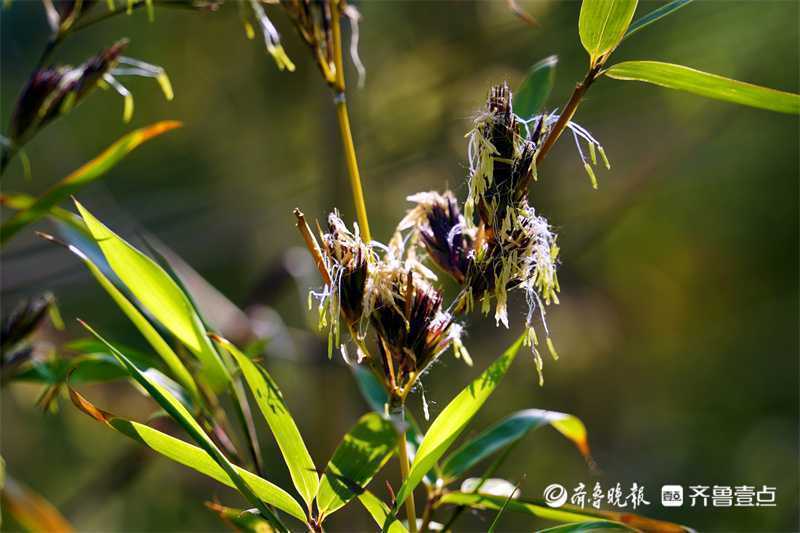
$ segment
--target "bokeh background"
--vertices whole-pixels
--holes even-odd
[[[532,204],[558,228],[562,250],[561,305],[549,309],[549,322],[562,359],[545,363],[545,387],[538,387],[533,359],[524,355],[467,431],[470,435],[516,409],[536,407],[574,413],[586,423],[598,471],[591,471],[574,448],[549,428],[531,433],[500,472],[536,498],[547,484],[642,484],[652,505],[639,511],[709,531],[798,531],[798,118],[711,101],[651,86],[608,79],[595,84],[576,117],[603,143],[614,168],[599,171],[600,190],[592,191],[570,139],[564,137],[539,170],[540,180],[531,187]],[[208,14],[160,9],[151,25],[143,12],[112,19],[64,42],[55,59],[75,64],[123,36],[132,39],[127,55],[166,67],[177,96],[167,104],[151,80],[132,79],[127,83],[136,96],[136,114],[130,127],[121,122],[122,101],[112,92],[100,92],[45,131],[28,147],[34,178],[27,182],[17,161],[3,180],[3,189],[39,193],[133,127],[168,118],[184,121],[184,128],[145,145],[79,197],[97,216],[132,240],[144,232],[160,239],[237,305],[251,313],[259,332],[269,337],[264,361],[282,387],[317,464],[324,464],[342,435],[367,408],[339,357],[330,362],[305,306],[306,289],[320,284],[301,249],[290,211],[297,205],[316,218],[338,206],[348,221],[354,218],[333,106],[305,47],[277,8],[271,11],[298,71],[279,73],[259,40],[247,41],[233,4]],[[577,34],[578,2],[519,2],[542,26],[533,30],[509,12],[505,2],[362,2],[361,54],[368,71],[364,89],[350,89],[351,114],[374,236],[385,241],[408,206],[404,197],[417,191],[450,187],[464,198],[466,132],[490,85],[507,79],[514,88],[531,64],[552,53],[560,57],[550,108],[563,104],[587,65]],[[48,497],[83,531],[211,531],[225,528],[201,503],[216,497],[226,504],[242,505],[235,494],[193,472],[147,453],[75,410],[64,397],[58,415],[43,414],[33,405],[39,389],[28,384],[2,390],[2,453],[10,473]],[[671,61],[784,90],[799,91],[798,2],[790,1],[698,1],[625,42],[613,58]],[[58,297],[70,336],[81,335],[74,318],[81,317],[119,341],[144,348],[133,327],[72,256],[35,238],[29,227],[2,255],[2,307],[5,312],[21,298],[49,289]],[[39,2],[19,0],[2,12],[2,124],[42,49],[49,31]],[[521,332],[524,302],[515,297],[511,330],[496,329],[492,321],[470,316],[468,345],[477,366],[470,369],[446,354],[427,377],[424,386],[434,414]],[[664,483],[776,486],[778,507],[745,509],[661,508],[658,495]],[[144,421],[156,408],[125,382],[82,388],[101,407]],[[353,531],[373,528],[362,509],[354,505],[330,522],[330,530]],[[289,487],[288,475],[268,434],[261,435],[272,481]],[[506,512],[499,529],[520,531],[547,525]],[[472,515],[461,524],[466,531],[485,531],[492,517]],[[641,2],[638,15],[658,6],[659,2]],[[396,484],[396,461],[383,471]],[[382,477],[372,488],[384,496]],[[416,395],[411,409],[422,412]]]

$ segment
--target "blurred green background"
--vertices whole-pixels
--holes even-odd
[[[614,168],[599,171],[600,189],[593,192],[570,139],[564,137],[541,167],[531,191],[532,204],[560,231],[562,305],[550,308],[549,321],[561,360],[545,362],[545,387],[538,387],[532,356],[523,356],[466,433],[472,434],[513,410],[536,407],[574,413],[586,423],[598,471],[592,473],[573,447],[548,428],[531,433],[500,472],[534,498],[549,484],[644,484],[650,505],[638,511],[710,531],[798,531],[798,119],[643,85],[603,79],[592,88],[576,118],[603,143]],[[18,161],[4,178],[3,189],[39,193],[130,129],[170,117],[184,122],[184,128],[145,145],[79,197],[97,216],[129,238],[148,231],[170,247],[235,303],[258,317],[257,326],[272,337],[264,360],[285,393],[317,464],[325,463],[342,435],[367,408],[340,358],[330,361],[304,304],[308,284],[317,285],[294,227],[290,209],[300,205],[311,219],[338,207],[349,221],[354,217],[331,97],[305,47],[278,8],[270,11],[298,71],[279,73],[260,40],[247,41],[232,4],[213,14],[158,9],[152,25],[142,12],[109,20],[66,41],[54,59],[75,64],[124,35],[132,40],[126,55],[166,67],[177,97],[168,104],[151,80],[129,79],[137,104],[132,125],[121,123],[122,100],[112,92],[100,92],[39,135],[28,148],[34,179],[25,181]],[[361,54],[369,73],[362,91],[352,81],[349,100],[374,238],[386,241],[408,206],[404,197],[417,191],[449,187],[465,195],[466,133],[491,84],[508,80],[514,88],[532,63],[554,53],[560,60],[550,108],[563,105],[588,62],[577,37],[578,2],[519,2],[542,26],[533,30],[509,12],[505,2],[362,2]],[[39,388],[21,384],[2,390],[2,452],[10,473],[48,497],[83,531],[207,531],[225,528],[201,503],[216,497],[229,505],[243,505],[234,493],[169,461],[144,453],[124,470],[117,461],[138,448],[75,410],[64,396],[59,415],[44,415],[33,406]],[[613,59],[659,59],[797,93],[800,86],[797,1],[699,1],[625,41]],[[82,317],[118,341],[144,347],[132,326],[72,256],[35,238],[30,227],[2,255],[2,305],[4,313],[22,297],[51,289],[59,299],[70,335],[81,334],[74,318]],[[518,295],[512,299],[510,331],[471,315],[467,344],[477,365],[475,369],[444,355],[423,382],[434,414],[521,332],[525,304]],[[35,1],[16,1],[2,13],[2,125],[43,47],[48,33],[42,6]],[[777,486],[777,507],[744,509],[662,508],[659,488],[665,483]],[[143,421],[156,407],[126,383],[81,388],[100,407]],[[354,505],[330,521],[332,532],[372,529],[364,510]],[[292,486],[272,440],[262,437],[272,481]],[[506,512],[498,529],[520,531],[547,524]],[[463,530],[485,531],[492,517],[472,515],[462,522]],[[398,480],[394,460],[371,488],[384,497],[383,478]],[[121,490],[108,491],[101,481],[114,476],[129,480]],[[641,1],[639,15],[661,4]],[[422,412],[417,394],[411,408]]]

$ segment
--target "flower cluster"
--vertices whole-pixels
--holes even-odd
[[[329,349],[339,345],[345,358],[349,362],[346,347],[338,341],[343,320],[358,345],[358,363],[365,359],[384,376],[387,389],[398,395],[406,395],[415,384],[417,379],[441,353],[452,346],[458,356],[472,363],[460,339],[461,327],[454,320],[454,315],[443,308],[443,292],[435,286],[436,276],[416,258],[414,247],[408,247],[401,234],[397,232],[388,245],[362,242],[357,224],[351,232],[335,211],[328,216],[327,232],[320,231],[322,268],[329,281],[321,292],[309,294],[319,302],[320,326],[329,328]],[[375,350],[368,350],[367,342],[374,343]]]
[[[415,204],[401,224],[402,228],[413,228],[431,260],[442,270],[452,276],[463,288],[454,310],[471,311],[477,300],[483,313],[488,314],[494,303],[494,317],[498,325],[509,326],[507,303],[509,290],[520,289],[524,292],[528,305],[526,324],[529,342],[534,353],[541,383],[542,358],[538,350],[538,338],[534,328],[535,316],[540,317],[551,354],[556,357],[546,326],[545,305],[558,302],[557,293],[559,289],[557,274],[558,248],[555,235],[546,219],[538,215],[528,201],[528,186],[536,175],[535,160],[542,134],[542,120],[537,127],[528,130],[513,112],[511,93],[507,84],[492,87],[485,108],[475,117],[473,129],[469,133],[469,161],[468,194],[462,215],[454,195],[448,191],[444,193],[428,192],[408,197]]]
[[[422,192],[407,198],[415,204],[402,219],[389,245],[362,242],[357,225],[351,232],[335,212],[328,217],[328,231],[322,234],[321,261],[330,281],[318,295],[321,325],[330,325],[330,347],[339,346],[339,320],[344,320],[359,345],[359,362],[369,355],[364,343],[370,329],[374,331],[382,372],[390,389],[407,387],[445,349],[452,346],[456,354],[471,362],[461,343],[461,326],[453,321],[456,315],[472,311],[478,304],[484,315],[494,309],[495,322],[509,328],[508,293],[516,288],[524,294],[528,305],[526,338],[534,355],[541,384],[543,364],[536,327],[544,329],[545,343],[553,358],[557,358],[545,321],[545,305],[558,302],[558,245],[549,223],[528,203],[528,187],[536,174],[535,162],[546,121],[531,129],[513,113],[511,92],[506,84],[492,88],[485,108],[477,116],[469,136],[468,194],[463,212],[453,192]],[[423,262],[428,262],[453,278],[461,288],[453,304],[445,309],[437,277]]]

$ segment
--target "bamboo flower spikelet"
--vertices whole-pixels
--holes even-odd
[[[357,224],[351,232],[336,212],[328,216],[328,231],[320,234],[322,245],[319,262],[329,280],[321,291],[309,294],[318,301],[320,327],[329,327],[329,352],[339,346],[348,361],[347,350],[340,338],[340,324],[343,319],[358,345],[358,362],[371,358],[365,344],[371,326],[374,331],[379,364],[369,362],[383,374],[387,390],[407,394],[421,373],[448,347],[453,347],[455,355],[471,365],[471,359],[461,340],[463,328],[454,317],[472,311],[478,303],[483,315],[493,310],[496,324],[509,328],[508,293],[517,288],[524,294],[528,308],[525,322],[526,338],[534,357],[541,385],[543,363],[536,328],[542,328],[549,353],[557,359],[546,321],[545,306],[558,302],[558,240],[548,221],[529,204],[527,189],[536,176],[535,160],[546,119],[540,119],[538,127],[530,128],[512,112],[512,95],[506,83],[492,88],[485,108],[475,117],[473,129],[468,133],[469,176],[464,214],[453,192],[422,192],[407,198],[415,204],[400,222],[389,244],[363,243]],[[431,265],[453,278],[461,288],[450,306],[444,306],[444,293]]]

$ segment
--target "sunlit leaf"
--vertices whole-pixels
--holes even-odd
[[[21,526],[29,531],[36,532],[61,533],[70,533],[74,530],[70,524],[49,501],[29,488],[16,481],[6,473],[1,493],[4,510]]]
[[[203,365],[203,373],[214,390],[220,390],[231,380],[228,371],[207,337],[207,333],[188,298],[169,275],[153,261],[118,236],[99,221],[85,208],[76,201],[77,207],[87,226],[114,272],[148,312],[198,357]]]
[[[580,40],[590,57],[590,63],[593,65],[597,64],[597,60],[607,55],[614,50],[622,39],[631,22],[638,3],[636,0],[583,0],[579,18],[579,30]]]
[[[236,360],[259,408],[273,434],[289,470],[293,483],[309,508],[317,492],[319,481],[315,466],[280,390],[274,381],[264,368],[258,366],[230,342],[213,334],[212,339],[230,353]]]
[[[263,515],[274,524],[281,524],[274,514],[254,492],[250,485],[243,478],[237,469],[219,449],[183,405],[168,391],[139,370],[127,357],[111,345],[90,327],[86,323],[81,323],[85,328],[101,341],[105,343],[112,353],[126,368],[131,375],[166,412],[187,431],[187,432],[222,470],[228,475],[238,491],[242,493]]]
[[[206,502],[205,505],[214,512],[225,522],[231,526],[236,530],[245,533],[272,533],[274,530],[267,521],[262,518],[255,510],[244,510],[228,507],[212,502]]]
[[[693,0],[674,0],[656,9],[634,21],[630,26],[628,30],[624,35],[623,40],[647,26],[672,13],[689,4]]]
[[[783,113],[800,114],[800,95],[755,85],[696,70],[685,66],[654,61],[627,61],[612,66],[603,72],[608,76],[615,79],[641,81],[665,87],[684,91],[710,98]]]
[[[595,521],[599,519],[625,524],[642,532],[663,533],[687,533],[693,531],[685,527],[667,522],[644,517],[631,513],[587,509],[569,505],[553,508],[549,506],[542,500],[517,499],[509,500],[505,497],[471,493],[451,492],[442,496],[440,504],[462,505],[477,509],[494,510],[500,510],[505,504],[508,511],[518,512],[544,519],[567,523]]]
[[[342,507],[355,496],[361,494],[374,476],[392,455],[395,449],[397,438],[393,425],[376,413],[368,413],[362,417],[354,427],[347,433],[328,464],[321,480],[317,502],[321,520]]]
[[[514,112],[524,119],[530,118],[542,109],[552,89],[555,78],[555,69],[558,61],[557,56],[553,55],[538,62],[532,66],[514,96],[513,103]]]
[[[564,413],[534,409],[529,409],[516,412],[489,428],[463,445],[446,459],[442,467],[445,478],[450,479],[455,479],[486,458],[524,437],[528,432],[545,425],[551,425],[564,436],[574,442],[584,456],[588,458],[589,452],[585,426],[578,418]]]
[[[407,528],[398,520],[391,515],[391,508],[369,491],[365,490],[358,496],[359,500],[375,521],[385,531],[389,533],[407,533]]]
[[[475,380],[458,394],[441,412],[430,426],[418,450],[407,478],[398,492],[395,510],[399,508],[426,474],[443,455],[485,402],[502,379],[522,345],[523,337],[520,337],[515,343]]]
[[[43,195],[35,199],[31,204],[24,207],[0,226],[0,245],[4,244],[12,237],[23,228],[47,215],[49,210],[88,184],[102,177],[129,153],[145,142],[162,134],[181,126],[181,122],[173,121],[164,121],[134,131],[124,136],[109,147],[99,155],[76,170],[46,191]]]
[[[193,469],[229,487],[238,488],[230,476],[206,451],[180,439],[166,434],[147,425],[116,416],[98,408],[74,389],[70,388],[70,395],[73,402],[78,408],[98,421],[176,462]],[[297,501],[282,489],[266,480],[235,465],[234,470],[251,487],[254,494],[263,501],[305,522],[305,513]]]
[[[69,245],[68,249],[80,259],[89,270],[92,275],[132,322],[162,359],[178,382],[186,388],[197,401],[200,397],[199,392],[192,376],[174,351],[153,326],[150,322],[136,307],[103,273],[86,254],[75,246]]]

